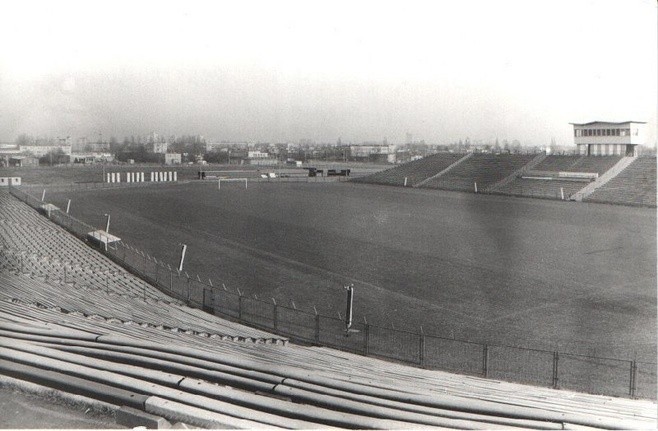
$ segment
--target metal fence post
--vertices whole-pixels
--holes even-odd
[[[425,360],[425,336],[423,332],[420,333],[419,342],[419,365],[424,368]]]
[[[634,361],[630,361],[630,377],[629,394],[631,398],[635,398],[636,387],[637,369],[637,365],[636,361],[632,360]]]
[[[213,310],[212,305],[212,287],[210,290],[205,288],[206,287],[202,287],[202,310],[211,314]],[[207,300],[207,296],[209,296],[211,301],[211,304],[206,304]],[[210,295],[207,295],[207,292],[210,292]]]
[[[367,356],[369,355],[369,330],[370,326],[369,324],[365,324],[364,329],[364,355]]]
[[[315,340],[319,345],[320,339],[320,316],[321,315],[317,314],[315,316]]]
[[[553,351],[553,388],[557,389],[558,387],[558,367],[559,355],[557,351]]]
[[[484,378],[488,377],[488,369],[489,353],[489,349],[487,344],[484,344],[483,347],[482,369],[482,374]]]
[[[278,330],[278,307],[276,303],[277,302],[274,302],[273,307],[273,327],[275,331]]]
[[[242,320],[242,304],[243,298],[241,294],[239,294],[239,299],[238,316],[239,320]]]

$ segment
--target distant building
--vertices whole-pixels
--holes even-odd
[[[182,155],[179,153],[167,153],[165,154],[161,154],[160,157],[160,163],[164,164],[165,165],[170,165],[181,164],[182,162]]]
[[[72,151],[71,145],[20,145],[20,152],[24,154],[28,153],[35,157],[42,157],[46,155],[51,152],[56,152],[61,150],[63,154],[67,155],[71,155]]]
[[[267,152],[257,151],[248,151],[247,157],[250,159],[266,159],[270,157],[268,153]]]
[[[350,156],[354,159],[373,162],[388,163],[395,163],[396,157],[396,150],[394,145],[382,144],[368,144],[366,145],[350,145]]]
[[[20,156],[20,146],[12,144],[0,144],[0,167],[9,166],[9,158],[13,156]]]
[[[23,156],[13,156],[9,158],[9,167],[20,167],[39,166],[39,159],[35,157]]]
[[[206,152],[217,152],[223,149],[229,149],[232,151],[236,150],[247,149],[249,144],[245,142],[205,142]]]
[[[163,154],[167,153],[168,147],[169,144],[165,142],[151,142],[148,147],[151,152],[158,154]]]
[[[73,153],[71,156],[72,163],[81,164],[90,164],[102,162],[110,162],[114,160],[114,155],[110,153]]]
[[[646,137],[644,129],[645,122],[634,121],[616,122],[593,121],[588,123],[571,123],[574,128],[574,141],[578,149],[578,154],[595,156],[606,155],[637,156],[637,146],[646,144]]]
[[[251,165],[266,166],[273,166],[277,164],[278,160],[274,158],[271,158],[269,153],[258,150],[248,150],[247,153],[247,158],[246,163]]]

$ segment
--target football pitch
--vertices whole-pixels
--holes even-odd
[[[71,215],[99,228],[105,228],[105,213],[111,214],[110,232],[125,242],[175,266],[178,262],[181,242],[188,245],[185,268],[189,274],[261,299],[274,298],[280,303],[335,316],[345,311],[345,284],[355,284],[354,319],[388,327],[417,331],[421,325],[425,333],[478,341],[576,352],[611,357],[656,360],[656,210],[652,209],[541,200],[342,183],[250,183],[247,190],[242,183],[228,183],[218,190],[216,182],[196,183],[121,189],[49,193],[47,200],[63,209],[71,197]]]

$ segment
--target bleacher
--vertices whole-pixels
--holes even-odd
[[[350,180],[356,182],[387,185],[403,186],[407,177],[407,186],[411,187],[435,175],[445,169],[465,156],[464,154],[442,153],[437,153],[417,160],[405,163],[395,167],[366,176]]]
[[[238,324],[210,325],[206,314],[173,299],[128,272],[101,254],[95,252],[81,241],[7,194],[0,192],[0,285],[5,287],[0,293],[0,298],[33,305],[38,304],[46,307],[57,308],[92,316],[99,316],[124,322],[134,322],[240,339],[278,341],[283,342],[288,340]]]
[[[656,156],[652,157],[639,157],[625,169],[607,183],[595,191],[584,200],[586,201],[630,205],[647,206],[656,207]]]
[[[477,183],[478,191],[485,191],[489,187],[502,180],[516,171],[520,169],[533,159],[536,155],[498,154],[474,154],[474,155],[446,173],[427,182],[422,187],[447,190],[468,191],[474,191],[474,183]]]
[[[656,427],[656,403],[649,401],[590,395],[421,369],[321,347],[268,342],[278,337],[190,308],[125,272],[113,262],[12,197],[0,191],[0,375],[79,395],[111,405],[118,418],[129,416],[134,420],[160,418],[197,427],[265,429],[281,428],[312,429],[333,427],[355,429],[576,429],[580,428],[647,429]],[[78,264],[90,278],[74,277],[74,270],[62,271],[63,266]],[[135,427],[135,422],[121,426]]]
[[[601,175],[611,168],[621,160],[622,156],[587,156],[565,155],[549,155],[536,166],[532,170],[539,171],[566,172],[580,172],[597,173]]]
[[[586,186],[590,182],[585,180],[577,181],[550,179],[524,178],[519,177],[497,189],[496,193],[517,196],[552,199],[562,199],[562,192],[564,195],[564,199],[569,199],[570,196],[576,193]]]
[[[589,156],[567,155],[549,155],[530,170],[524,173],[508,183],[496,188],[496,193],[518,196],[553,199],[567,199],[588,185],[593,180],[589,178],[579,178],[575,174],[573,178],[561,176],[567,173],[587,173],[601,175],[610,169],[621,160],[621,156]]]
[[[351,429],[575,429],[579,428],[648,429],[656,426],[655,402],[586,395],[414,368],[324,348],[289,345],[236,343],[218,338],[202,337],[135,324],[119,325],[97,318],[0,300],[0,373],[105,401],[124,411],[127,406],[148,414],[198,427],[266,429],[275,428],[314,429],[332,427]]]

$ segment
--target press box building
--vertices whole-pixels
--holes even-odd
[[[616,122],[593,121],[588,123],[571,123],[574,128],[574,140],[578,150],[578,154],[592,156],[614,155],[621,156],[629,156],[633,157],[637,156],[637,145],[646,144],[646,137],[644,128],[645,122],[634,121]]]

